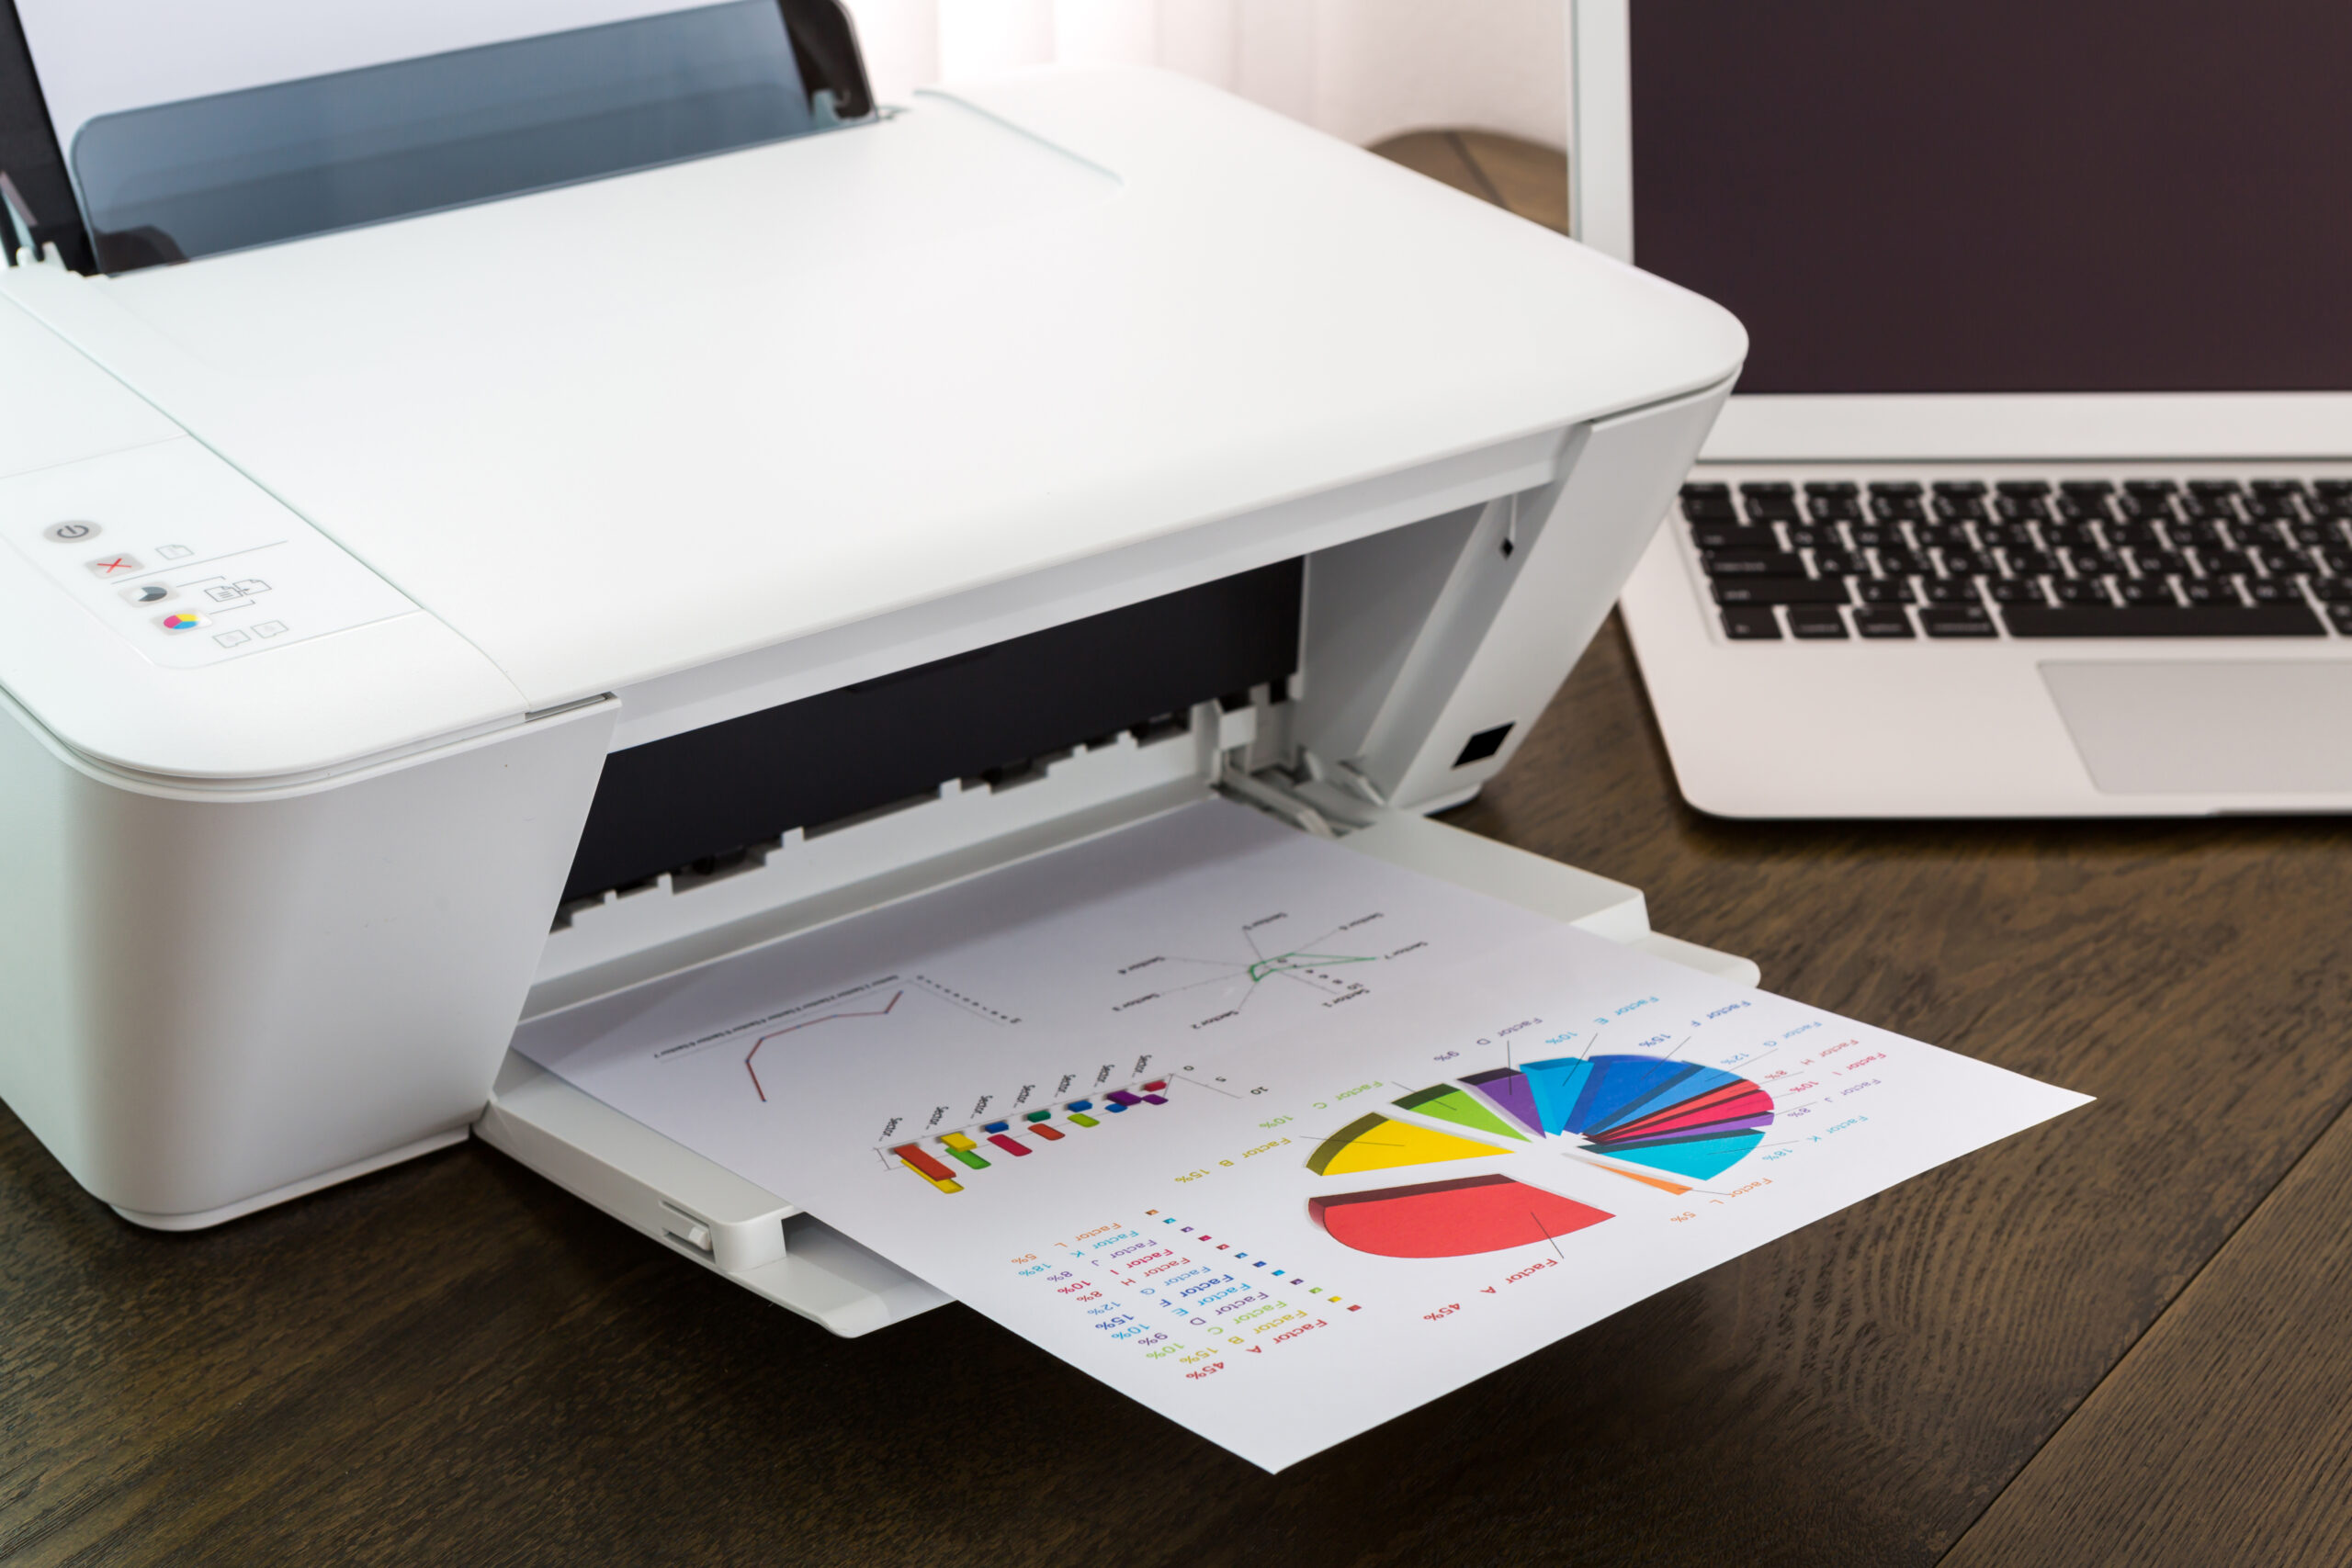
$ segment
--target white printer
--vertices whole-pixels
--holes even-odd
[[[0,287],[0,1096],[91,1193],[142,1225],[203,1227],[477,1134],[634,1226],[841,1332],[858,1332],[943,1299],[795,1209],[507,1053],[518,1021],[1108,831],[1222,790],[1316,832],[1729,974],[1753,969],[1650,934],[1638,893],[1424,820],[1507,766],[1640,555],[1739,368],[1741,329],[1708,302],[1308,130],[1175,75],[1108,69],[1027,73],[873,114],[838,61],[809,133],[309,234],[194,253],[156,223],[116,256],[184,263],[75,271],[74,233],[10,185],[11,261]]]

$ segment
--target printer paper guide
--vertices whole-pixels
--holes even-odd
[[[2086,1098],[1792,1001],[1685,970],[1491,898],[1324,843],[1225,802],[1209,802],[907,902],[528,1022],[514,1048],[610,1105],[781,1196],[1129,1396],[1269,1470],[1279,1470],[1732,1258],[1930,1168],[2086,1102]]]

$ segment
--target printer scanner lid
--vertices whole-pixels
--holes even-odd
[[[1727,312],[1682,290],[1253,106],[1170,73],[1063,68],[999,79],[876,123],[558,189],[105,278],[28,266],[0,274],[3,291],[482,654],[535,711],[1351,482],[1717,384],[1737,370],[1746,339]]]

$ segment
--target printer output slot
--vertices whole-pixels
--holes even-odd
[[[576,976],[723,929],[736,931],[887,870],[948,858],[993,841],[1024,844],[1038,834],[1204,795],[1225,766],[1253,767],[1285,743],[1271,704],[1289,691],[1300,641],[1306,570],[1294,559],[610,755],[550,932],[539,979]],[[1037,743],[1014,752],[1007,738]]]
[[[1237,691],[1284,685],[1298,665],[1305,571],[1295,558],[996,644],[989,648],[616,752],[607,759],[560,903],[569,906],[656,877],[741,851],[795,830],[810,839],[870,813],[923,804],[948,780],[979,780],[993,793],[1016,787],[1097,740],[1125,732],[1146,749],[1190,734],[1193,706]]]
[[[550,928],[551,933],[572,930],[574,917],[587,910],[655,893],[679,896],[768,870],[773,860],[791,848],[826,839],[958,797],[1001,795],[1050,780],[1062,764],[1124,748],[1132,753],[1198,734],[1195,719],[1208,705],[1170,716],[959,781],[825,822],[792,829],[762,841],[704,856],[654,876],[561,902]],[[1238,762],[1258,731],[1251,708],[1228,709],[1218,704],[1214,743]],[[1187,776],[1200,773],[1199,760],[1187,751],[1180,769]],[[1142,780],[1141,788],[1163,782],[1164,765]],[[1118,768],[1116,759],[1104,759],[1100,769]],[[1090,793],[1106,793],[1098,781]]]

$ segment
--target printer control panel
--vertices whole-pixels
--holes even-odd
[[[188,669],[224,661],[416,610],[413,602],[220,457],[190,439],[171,440],[0,480],[0,531],[14,551],[157,666]]]

